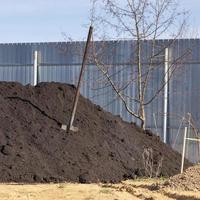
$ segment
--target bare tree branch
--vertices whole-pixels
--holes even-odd
[[[122,69],[112,74],[109,73],[109,69],[106,64],[102,56],[99,57],[99,51],[93,48],[92,57],[94,63],[101,72],[106,78],[107,81],[116,94],[123,103],[127,111],[132,115],[141,121],[141,127],[145,129],[145,107],[153,102],[163,90],[164,88],[169,82],[172,76],[179,67],[183,65],[184,58],[188,56],[189,52],[188,51],[173,60],[168,70],[169,76],[167,82],[165,81],[166,74],[163,74],[162,81],[153,95],[147,99],[147,90],[151,81],[151,75],[157,70],[164,65],[164,52],[165,48],[171,47],[182,34],[186,25],[186,20],[183,12],[178,12],[177,5],[175,0],[126,0],[122,3],[116,0],[103,0],[104,9],[101,16],[96,16],[96,20],[100,22],[104,28],[110,28],[112,34],[115,32],[117,36],[123,35],[128,35],[134,42],[135,46],[133,49],[133,57],[129,59],[129,63],[135,71],[132,75],[132,77],[123,84],[117,83],[112,79],[117,73],[121,73]],[[174,37],[162,47],[156,46],[158,39],[167,32],[169,33],[176,25]],[[151,44],[151,52],[144,58],[143,51],[143,44],[147,39]],[[137,90],[137,95],[128,97],[125,92],[128,87],[133,84]],[[128,107],[128,101],[132,100],[135,104],[134,108]],[[181,24],[177,24],[178,19],[181,19]],[[142,63],[145,58],[147,63],[147,64]],[[103,49],[100,53],[105,53]],[[160,59],[160,64],[156,61]],[[138,110],[134,110],[137,106]]]

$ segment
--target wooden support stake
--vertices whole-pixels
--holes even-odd
[[[183,145],[182,156],[181,169],[181,173],[183,173],[184,165],[185,151],[186,140],[187,138],[186,139],[187,135],[187,127],[185,127],[184,136]]]

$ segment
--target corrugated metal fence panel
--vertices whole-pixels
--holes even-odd
[[[191,88],[190,93],[191,91],[190,98],[190,102],[187,103],[191,105],[191,110],[190,110],[193,116],[198,127],[200,127],[200,113],[198,107],[199,109],[200,97],[200,76],[199,78],[200,72],[200,64],[195,64],[197,65],[192,65],[191,80]]]
[[[33,82],[33,68],[29,66],[20,66],[14,67],[16,66],[10,66],[4,67],[0,66],[0,80],[3,81],[14,81],[19,82],[25,85]]]
[[[80,66],[76,65],[77,66],[69,66],[71,65],[63,66],[59,66],[55,65],[57,66],[41,66],[39,69],[40,74],[39,78],[39,82],[60,82],[70,84],[77,84],[77,80],[80,72]]]
[[[163,125],[163,110],[164,106],[163,104],[164,100],[163,96],[163,92],[162,92],[156,96],[157,91],[162,87],[163,83],[162,83],[164,76],[163,77],[164,72],[164,68],[162,64],[162,66],[154,66],[157,68],[150,74],[148,86],[146,90],[147,90],[146,101],[147,102],[153,98],[155,98],[151,103],[146,106],[146,124],[147,128],[152,128],[160,130],[158,132],[162,139],[162,130],[161,132]]]

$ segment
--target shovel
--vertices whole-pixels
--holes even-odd
[[[80,73],[77,87],[75,96],[73,104],[73,108],[70,118],[69,124],[68,126],[64,124],[62,124],[61,129],[65,130],[68,134],[69,131],[77,132],[79,130],[78,127],[74,127],[73,125],[74,119],[76,112],[78,101],[80,94],[80,88],[82,79],[85,69],[88,52],[89,46],[90,43],[93,30],[93,28],[94,27],[90,26],[87,39],[86,45],[85,47],[83,59]]]

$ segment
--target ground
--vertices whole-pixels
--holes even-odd
[[[50,184],[34,184],[30,185],[8,184],[0,184],[0,200],[134,200],[139,199],[152,200],[156,199],[163,200],[168,199],[189,200],[193,200],[200,199],[200,192],[184,191],[176,191],[169,188],[164,188],[159,186],[166,180],[156,179],[140,179],[132,181],[134,180],[125,181],[119,184],[74,184],[70,183]]]

